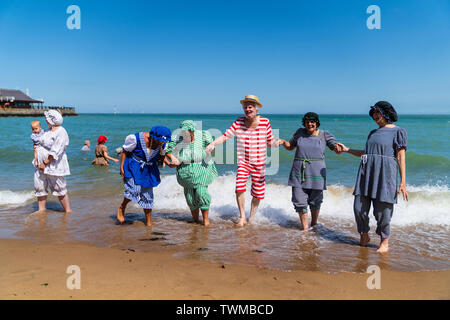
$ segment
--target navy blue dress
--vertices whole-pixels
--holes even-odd
[[[407,134],[405,129],[396,126],[394,127],[381,127],[370,132],[365,147],[365,153],[362,157],[353,194],[368,197],[375,200],[394,204],[397,203],[397,191],[399,187],[398,176],[399,169],[396,157],[396,151],[402,148],[407,148]]]

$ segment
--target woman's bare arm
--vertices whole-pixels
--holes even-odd
[[[109,160],[111,160],[115,162],[118,162],[119,160],[115,158],[109,156],[107,150],[105,150],[104,153],[104,157]]]
[[[225,136],[223,135],[217,138],[211,143],[206,147],[205,151],[208,153],[212,153],[217,145],[223,144],[228,138]]]
[[[294,150],[296,147],[292,145],[291,144],[291,143],[285,140],[281,139],[280,138],[281,142],[280,140],[280,145],[283,145],[284,148],[289,151]]]
[[[397,150],[396,156],[399,167],[400,175],[401,179],[400,186],[398,192],[398,194],[402,193],[403,197],[404,200],[408,201],[408,195],[406,187],[406,168],[405,149],[404,148]]]
[[[121,155],[120,164],[120,173],[123,179],[125,180],[124,173],[124,162],[126,157],[126,153],[128,153],[124,150]]]

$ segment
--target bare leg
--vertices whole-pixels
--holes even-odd
[[[68,194],[63,195],[65,196],[58,196],[58,198],[65,211],[65,213],[69,213],[73,211],[70,208],[70,204]]]
[[[252,198],[250,214],[249,219],[249,224],[253,219],[253,218],[256,213],[260,203],[260,199],[254,197]]]
[[[364,232],[362,234],[361,232],[360,241],[360,245],[363,246],[367,245],[370,241],[370,238],[368,233]]]
[[[199,209],[194,209],[196,210],[191,210],[191,212],[193,219],[195,223],[199,223]]]
[[[47,210],[46,209],[47,196],[39,196],[41,197],[37,197],[38,203],[38,210],[39,212]]]
[[[308,212],[302,213],[299,212],[299,215],[303,230],[306,231],[308,230]]]
[[[203,218],[203,225],[205,226],[209,226],[209,216],[208,218],[209,213],[209,209],[201,209],[202,214]]]
[[[148,226],[152,226],[151,218],[152,210],[153,209],[143,209],[145,214],[146,220],[145,225]]]
[[[380,246],[378,250],[376,251],[380,253],[385,253],[389,251],[389,247],[388,242],[389,238],[381,238]]]
[[[315,226],[316,224],[317,226],[318,217],[320,212],[320,208],[319,210],[311,210],[311,217],[312,215],[311,222],[311,227]]]
[[[125,220],[124,216],[126,207],[127,205],[131,200],[124,198],[122,203],[121,204],[118,209],[117,218],[117,220],[121,223],[123,223]]]
[[[237,225],[240,226],[244,226],[247,222],[246,223],[245,212],[245,197],[244,192],[238,192],[236,193],[236,197],[238,208],[240,213],[240,217],[238,222]]]

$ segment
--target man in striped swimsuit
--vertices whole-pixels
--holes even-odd
[[[264,199],[265,187],[265,179],[266,157],[267,146],[272,147],[279,147],[279,141],[274,139],[270,123],[268,119],[258,115],[258,111],[262,106],[257,96],[251,95],[247,95],[244,100],[241,100],[245,116],[238,118],[226,132],[223,136],[219,137],[208,146],[206,152],[212,152],[216,146],[235,136],[237,141],[237,148],[238,164],[236,180],[236,197],[238,206],[240,213],[240,218],[237,224],[241,227],[247,223],[245,216],[245,199],[246,183],[250,175],[252,180],[251,191],[252,199],[249,223],[256,213],[261,199]]]

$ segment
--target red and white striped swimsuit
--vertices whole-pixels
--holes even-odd
[[[267,147],[267,143],[272,143],[274,139],[269,119],[259,116],[259,123],[256,128],[250,129],[245,126],[245,117],[239,117],[224,134],[225,137],[230,138],[236,135],[237,145],[238,166],[236,180],[236,192],[246,192],[246,183],[250,174],[252,179],[251,194],[254,198],[263,199],[265,191],[265,171]]]

